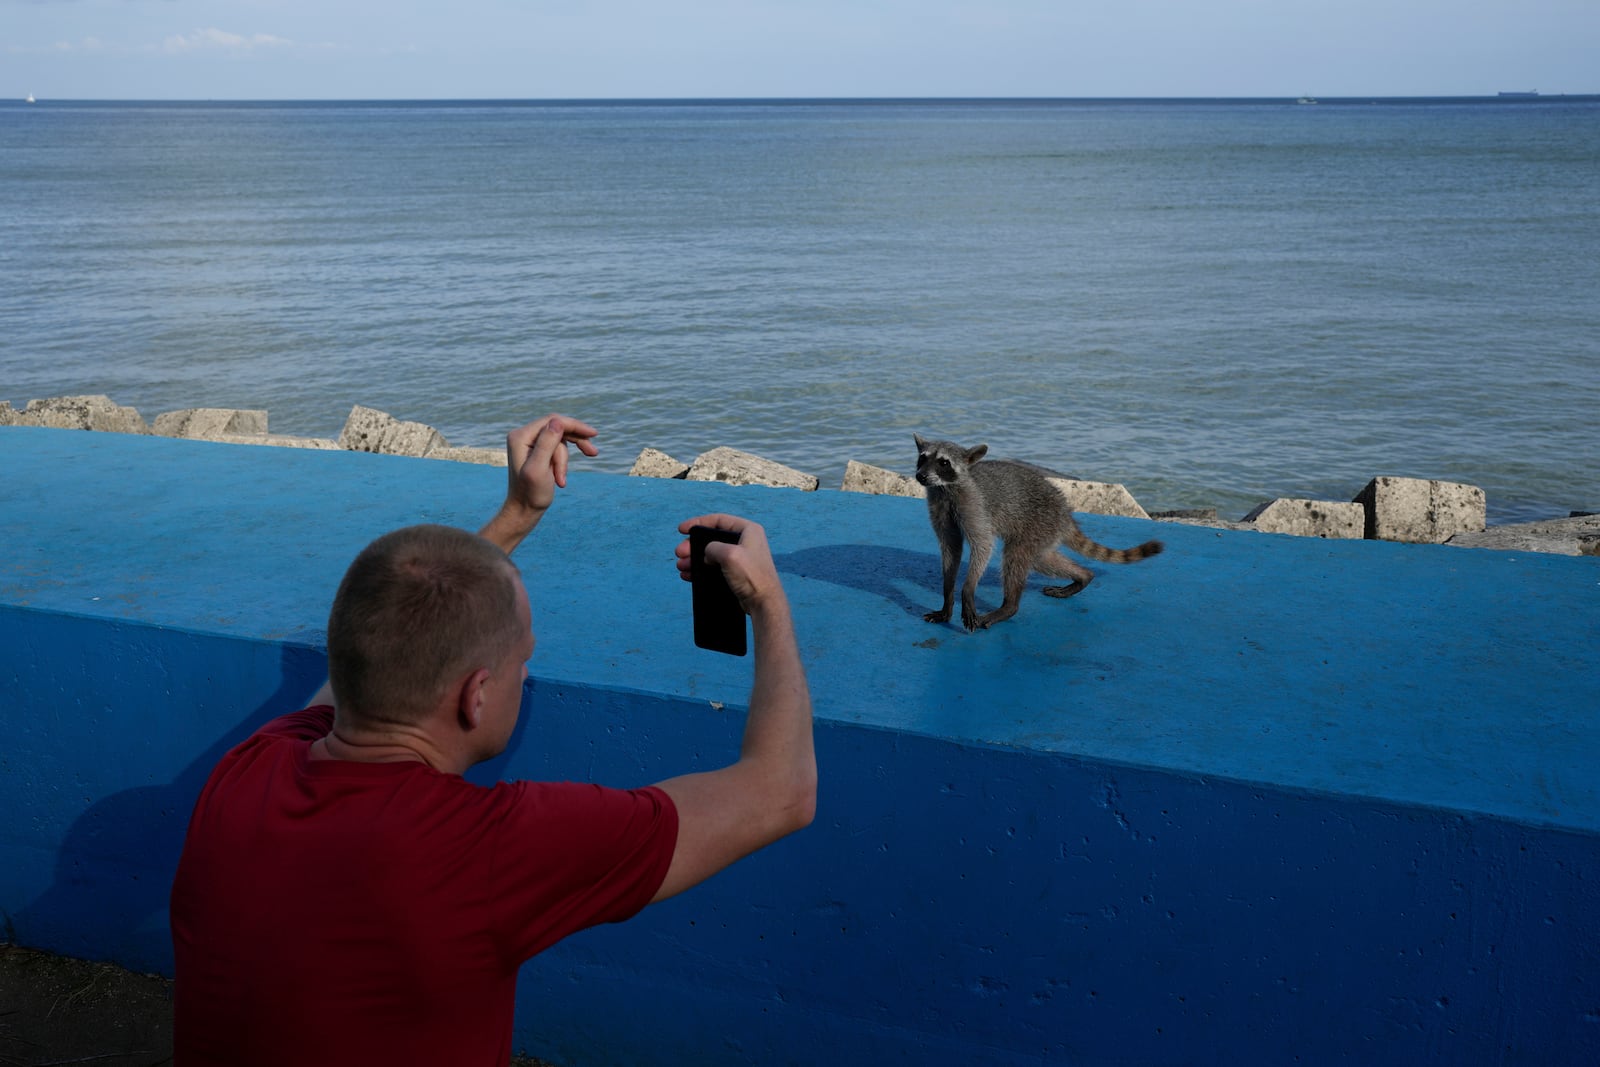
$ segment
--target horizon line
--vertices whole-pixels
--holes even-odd
[[[772,96],[715,95],[711,96],[628,96],[504,97],[500,96],[384,97],[270,97],[237,96],[197,97],[138,96],[120,97],[59,97],[35,98],[33,93],[11,99],[12,103],[175,103],[198,104],[246,103],[326,103],[349,104],[398,103],[489,103],[594,104],[647,103],[675,104],[698,103],[868,103],[1029,102],[1245,102],[1314,101],[1318,103],[1426,100],[1544,101],[1600,97],[1600,91],[1580,93],[1500,90],[1494,93],[1343,94],[1319,96],[1307,93],[1256,95],[1113,95],[1091,96],[1002,95],[902,95]]]

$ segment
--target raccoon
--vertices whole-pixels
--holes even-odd
[[[1062,599],[1080,593],[1093,579],[1093,574],[1061,553],[1056,545],[1063,543],[1090,559],[1119,563],[1135,562],[1162,552],[1163,542],[1153,540],[1128,549],[1111,549],[1088,538],[1079,528],[1065,497],[1036,466],[1013,460],[984,460],[987,444],[968,449],[947,441],[928,440],[914,434],[918,450],[916,480],[926,488],[930,521],[939,540],[943,573],[943,606],[923,616],[928,622],[945,623],[951,618],[955,583],[965,540],[972,544],[962,595],[962,623],[968,631],[986,628],[1015,615],[1030,572],[1074,580],[1071,585],[1046,587],[1044,594]],[[1004,544],[1002,563],[1003,602],[998,609],[979,616],[975,603],[975,591],[990,559],[997,536]]]

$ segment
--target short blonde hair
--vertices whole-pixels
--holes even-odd
[[[370,722],[413,723],[426,715],[462,673],[499,664],[521,638],[515,588],[516,569],[504,552],[478,535],[443,525],[418,525],[397,530],[372,541],[350,565],[335,596],[328,623],[329,678],[340,713]]]

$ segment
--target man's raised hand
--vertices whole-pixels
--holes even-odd
[[[570,445],[576,445],[585,456],[596,456],[598,451],[592,440],[598,432],[584,421],[553,413],[507,433],[508,485],[506,499],[495,517],[479,533],[509,554],[538,523],[553,502],[556,488],[566,487]]]
[[[730,531],[740,535],[737,543],[714,542],[706,546],[706,559],[720,567],[730,587],[747,614],[753,615],[765,604],[784,595],[763,526],[742,517],[725,514],[709,514],[685,520],[677,527],[680,533],[687,534],[692,527],[699,525]],[[690,581],[690,544],[686,539],[676,548],[676,562],[681,578]]]
[[[593,441],[598,431],[582,421],[566,416],[552,414],[511,431],[507,436],[508,476],[508,501],[533,510],[546,510],[553,501],[555,487],[566,487],[569,454],[566,445],[576,445],[583,454],[593,457],[599,453]]]

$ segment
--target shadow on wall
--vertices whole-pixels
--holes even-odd
[[[70,824],[57,849],[52,885],[5,922],[8,941],[88,959],[114,959],[135,969],[171,974],[172,954],[167,916],[172,881],[195,800],[218,759],[269,719],[297,708],[322,682],[326,662],[320,650],[280,645],[280,682],[272,694],[186,765],[170,782],[120,790],[96,799]]]
[[[216,664],[225,658],[277,657],[236,672],[234,683],[244,687],[244,679],[277,676],[272,693],[186,764],[169,782],[123,789],[95,799],[73,818],[56,848],[52,881],[46,890],[14,914],[4,915],[3,938],[13,943],[92,960],[113,960],[137,970],[171,974],[173,962],[168,914],[171,887],[195,801],[218,760],[270,719],[300,709],[327,677],[323,650],[293,645],[247,645],[243,652],[236,646],[206,662],[188,653],[168,657],[145,649],[137,668],[116,680],[124,688],[120,699],[100,693],[70,703],[128,710],[128,720],[181,722],[194,719],[185,696],[171,693],[183,660],[197,665],[188,684],[223,687]],[[97,765],[116,764],[105,776],[127,780],[130,762],[139,759],[146,739],[132,735],[103,743],[120,751],[64,744],[65,757],[39,760],[40,780],[31,787],[60,799],[37,801],[35,824],[51,823],[49,804],[72,804],[59,786],[62,779],[92,789]],[[527,689],[523,713],[504,754],[473,769],[468,779],[487,785],[497,781],[525,737]],[[77,625],[76,643],[84,646],[83,620],[65,620],[39,621],[40,628]],[[153,713],[139,714],[132,709],[164,700]],[[230,696],[224,692],[205,699],[225,706]],[[62,762],[80,760],[63,774]]]

